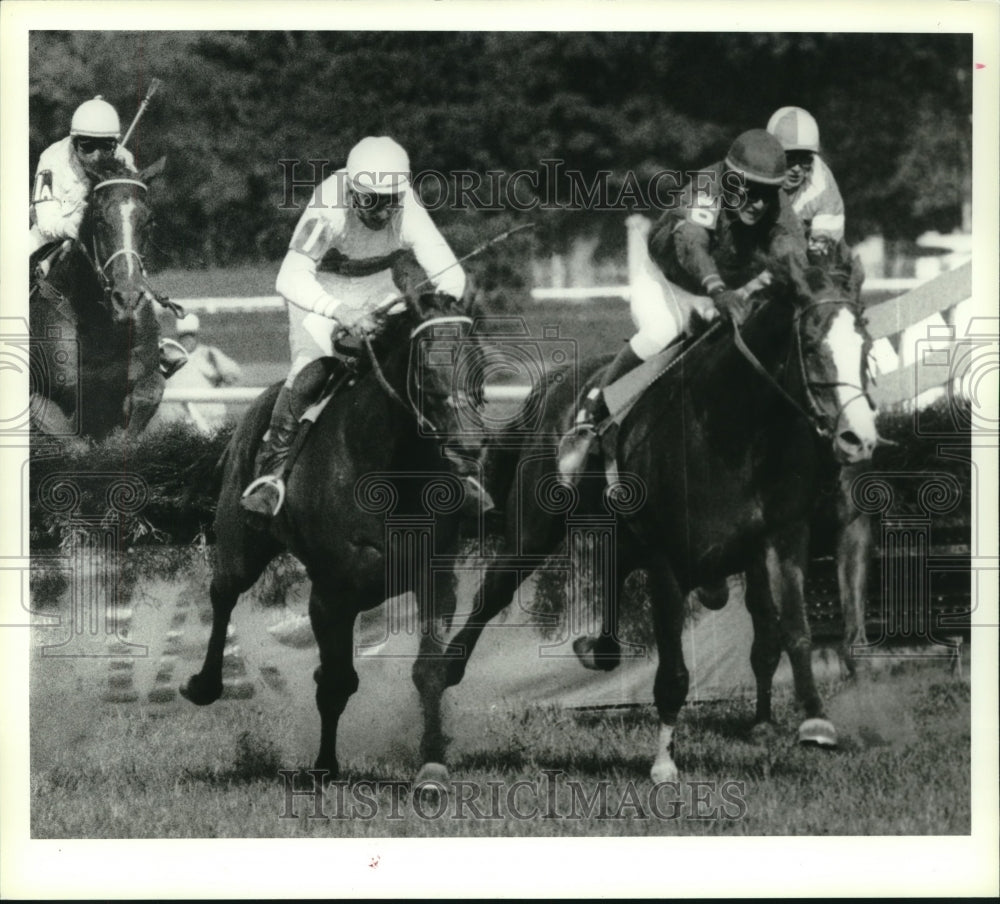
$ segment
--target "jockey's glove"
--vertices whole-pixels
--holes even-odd
[[[340,325],[353,334],[370,333],[376,331],[378,325],[372,315],[367,311],[349,306],[345,304],[338,306],[334,317]]]
[[[738,326],[742,324],[751,311],[752,304],[748,296],[743,293],[728,289],[724,289],[712,295],[715,305],[723,317],[732,321]]]

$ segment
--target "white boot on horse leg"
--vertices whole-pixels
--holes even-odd
[[[658,737],[656,758],[651,769],[651,778],[654,783],[673,782],[677,781],[679,777],[679,772],[672,756],[674,726],[665,725],[661,723]]]
[[[807,719],[800,724],[799,731],[799,743],[834,749],[838,744],[837,732],[832,722],[824,718],[815,717]]]

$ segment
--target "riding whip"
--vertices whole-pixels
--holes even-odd
[[[430,284],[445,272],[480,254],[494,245],[507,239],[520,231],[533,228],[537,224],[531,223],[526,223],[511,228],[489,239],[434,275],[429,276],[415,286],[411,291],[416,291]],[[399,303],[403,299],[396,297],[387,300],[373,309],[372,314],[377,315]]]
[[[121,147],[126,145],[137,124],[144,113],[151,99],[162,83],[159,78],[152,78],[149,88],[138,109],[132,122],[120,142]]]

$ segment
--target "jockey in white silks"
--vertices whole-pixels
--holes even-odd
[[[113,158],[121,162],[133,173],[137,171],[132,153],[120,144],[121,130],[118,112],[99,95],[82,103],[73,114],[69,135],[51,145],[42,152],[37,165],[31,199],[30,255],[52,243],[68,243],[76,240],[89,202],[90,182],[86,170],[96,169]],[[159,368],[167,378],[187,362],[187,356],[182,347],[172,339],[161,339]],[[49,262],[44,260],[39,262],[40,273],[44,276],[48,272]]]
[[[308,363],[332,353],[332,334],[337,323],[353,332],[366,332],[376,328],[370,313],[400,294],[392,279],[391,258],[398,251],[410,250],[435,290],[461,300],[466,290],[466,274],[411,187],[409,158],[405,150],[393,139],[385,136],[364,138],[350,151],[345,168],[334,173],[317,187],[294,232],[275,285],[287,304],[292,365],[274,406],[270,424],[257,458],[257,477],[246,490],[241,503],[246,510],[265,517],[275,515],[285,494],[281,475],[298,427],[292,395],[295,378]],[[317,274],[318,263],[334,251],[342,272]],[[486,500],[486,493],[471,474],[464,474],[468,494]],[[366,265],[358,269],[367,275],[350,275],[352,262]]]

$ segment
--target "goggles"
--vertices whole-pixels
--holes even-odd
[[[112,138],[86,137],[82,136],[74,138],[75,146],[80,153],[89,154],[99,151],[110,153],[114,152],[118,143],[117,139]]]

